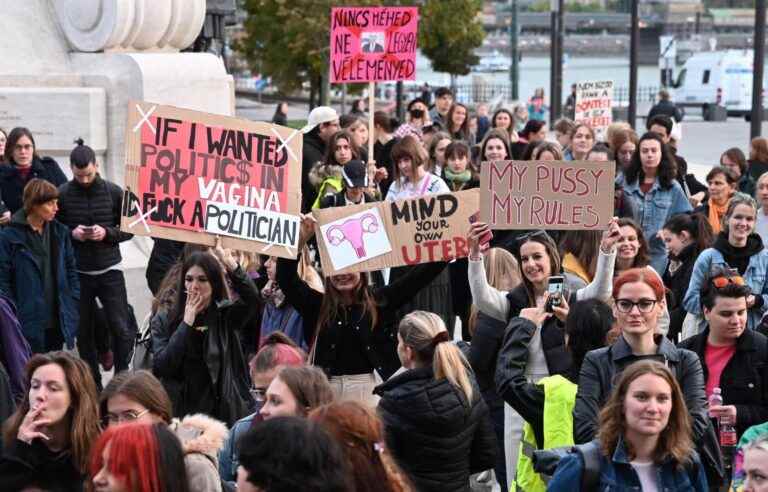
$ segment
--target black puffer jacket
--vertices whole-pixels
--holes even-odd
[[[326,144],[320,137],[317,128],[304,135],[303,141],[302,158],[302,205],[301,209],[302,213],[306,213],[310,211],[312,203],[316,195],[316,190],[309,179],[310,172],[316,163],[324,161],[326,150]]]
[[[376,388],[374,392],[382,397],[377,408],[384,424],[387,445],[398,462],[413,480],[416,490],[423,492],[450,492],[469,491],[469,475],[489,469],[495,465],[495,439],[486,405],[473,381],[474,391],[471,403],[468,403],[463,393],[446,379],[435,380],[432,367],[408,370],[392,378]]]
[[[737,410],[736,426],[739,437],[751,426],[768,421],[768,339],[763,335],[747,328],[737,340],[735,353],[728,362],[721,373],[719,385],[722,389],[723,400],[725,405],[735,405]],[[704,362],[709,329],[709,326],[703,332],[684,341],[678,346],[695,352]],[[708,379],[708,367],[703,363],[703,371],[704,381]]]
[[[7,208],[13,213],[23,207],[23,190],[28,181],[24,181],[18,171],[14,164],[0,166],[0,195]],[[62,171],[57,162],[52,157],[34,157],[32,164],[32,168],[28,177],[29,180],[36,178],[43,179],[58,187],[67,181],[66,175]]]
[[[74,179],[60,186],[59,209],[57,219],[72,230],[79,225],[91,226],[99,225],[105,228],[106,235],[103,241],[72,241],[79,270],[88,271],[103,270],[119,263],[121,259],[119,243],[131,239],[133,235],[120,230],[122,195],[122,190],[118,185],[102,179],[98,174],[90,186],[84,187]]]
[[[481,313],[478,313],[475,330],[470,347],[468,359],[476,377],[481,393],[489,407],[494,406],[503,407],[503,401],[497,392],[494,380],[497,366],[497,361],[504,337],[506,327],[506,323]],[[526,359],[528,353],[526,349]]]

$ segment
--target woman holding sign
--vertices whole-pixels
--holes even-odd
[[[447,263],[431,263],[409,267],[408,274],[386,286],[377,288],[370,285],[368,273],[349,273],[325,277],[324,294],[316,291],[300,278],[297,271],[299,260],[279,258],[277,264],[277,281],[284,293],[286,301],[298,310],[304,321],[304,337],[310,348],[310,362],[326,371],[337,397],[362,400],[374,406],[378,403],[372,392],[377,383],[390,377],[400,366],[397,351],[397,310],[411,299],[445,269]],[[302,222],[298,251],[314,234],[314,219],[308,215]]]
[[[431,173],[426,170],[427,156],[422,147],[414,137],[407,136],[393,147],[392,156],[395,166],[395,180],[392,184],[386,197],[386,201],[390,202],[436,194],[447,193],[451,191],[443,179]],[[414,310],[424,310],[438,314],[453,335],[453,325],[454,307],[451,301],[452,297],[449,272],[446,270],[438,276],[412,300],[400,309],[400,318]],[[410,268],[404,266],[390,269],[390,283],[405,276]]]
[[[672,155],[658,134],[649,131],[640,138],[638,145],[638,151],[634,154],[630,166],[619,182],[623,187],[625,197],[630,200],[635,211],[635,221],[641,225],[645,237],[649,239],[651,265],[658,274],[663,274],[667,261],[667,255],[662,239],[658,237],[658,233],[669,218],[678,213],[691,211],[692,208],[682,188],[675,178],[676,169]]]
[[[571,367],[570,355],[566,352],[563,331],[564,322],[567,316],[569,303],[594,297],[605,302],[610,298],[615,257],[615,245],[619,238],[619,228],[614,218],[609,224],[602,237],[595,276],[590,284],[569,296],[559,296],[562,309],[554,310],[549,301],[549,289],[550,277],[561,274],[561,262],[556,245],[545,231],[537,231],[519,237],[519,251],[516,255],[524,281],[510,292],[499,291],[488,284],[481,252],[481,240],[487,236],[490,230],[487,224],[478,222],[472,225],[468,239],[470,249],[469,264],[469,280],[474,303],[483,314],[508,323],[511,319],[542,308],[555,313],[541,323],[529,345],[529,362],[526,368],[526,376],[535,382],[548,375],[563,374]],[[517,464],[518,443],[522,434],[523,420],[515,412],[506,418],[505,427],[512,435],[507,451],[508,471]]]

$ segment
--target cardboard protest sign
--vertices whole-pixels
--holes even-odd
[[[410,80],[415,80],[418,13],[418,7],[336,7],[331,9],[331,25],[330,48],[331,53],[330,78],[331,83],[347,83]]]
[[[581,82],[577,84],[576,98],[575,121],[581,123],[586,123],[596,132],[598,136],[602,136],[607,128],[612,122],[613,81],[603,81]]]
[[[429,196],[392,202],[378,202],[334,208],[314,210],[313,214],[317,222],[315,229],[324,275],[378,270],[382,268],[449,260],[469,256],[467,237],[470,225],[470,216],[477,214],[479,206],[479,195],[477,189]]]
[[[300,184],[302,139],[289,128],[145,102],[131,101],[126,131],[126,179],[122,213],[121,230],[135,234],[212,245],[216,235],[222,235],[223,246],[286,257],[296,257],[299,234]]]
[[[613,215],[615,162],[569,161],[494,161],[482,163],[480,186],[480,218],[494,229],[517,229],[588,230],[605,229]]]

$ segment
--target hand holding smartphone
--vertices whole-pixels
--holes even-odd
[[[552,308],[561,306],[564,286],[564,276],[551,276],[548,280],[548,284],[547,291],[549,295],[545,308],[545,312],[553,312]]]

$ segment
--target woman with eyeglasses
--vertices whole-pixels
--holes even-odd
[[[35,141],[30,129],[22,127],[16,127],[9,132],[4,151],[5,164],[0,167],[0,196],[12,214],[23,207],[23,191],[27,183],[32,179],[37,178],[45,180],[57,187],[66,182],[67,178],[57,162],[51,157],[39,157]]]
[[[221,451],[219,455],[219,472],[222,480],[234,483],[237,477],[237,469],[239,465],[237,457],[237,444],[241,436],[247,432],[257,422],[264,420],[260,412],[265,403],[267,389],[275,378],[281,367],[297,367],[305,364],[306,354],[289,338],[281,332],[274,332],[263,340],[262,347],[251,360],[249,366],[252,385],[250,391],[255,402],[256,408],[254,413],[238,421],[233,425]]]
[[[690,283],[683,302],[686,312],[701,316],[700,292],[705,281],[713,270],[728,268],[735,269],[751,290],[751,295],[747,298],[748,314],[747,329],[754,329],[759,323],[768,306],[768,254],[761,238],[755,231],[758,205],[753,198],[741,193],[735,193],[729,203],[723,219],[723,229],[716,237],[713,246],[705,250],[699,255],[694,265]]]
[[[171,402],[161,382],[148,371],[141,370],[134,372],[125,371],[113,377],[101,393],[99,407],[103,428],[108,429],[126,423],[163,424],[178,437],[182,449],[187,472],[190,478],[189,487],[190,492],[222,491],[218,468],[218,458],[228,431],[224,424],[202,414],[190,415],[180,419],[173,419]]]
[[[710,425],[708,416],[702,367],[697,355],[691,351],[678,348],[668,339],[658,333],[658,323],[665,306],[665,288],[657,273],[637,268],[626,271],[615,280],[613,286],[614,313],[620,333],[619,337],[612,345],[587,353],[581,368],[574,412],[574,439],[578,444],[593,440],[597,434],[599,409],[605,405],[614,387],[614,382],[626,367],[639,360],[658,360],[671,369],[683,392],[686,407],[692,418],[693,437],[695,442],[701,442]],[[712,465],[720,459],[718,450],[713,457],[711,449],[707,448],[704,458]]]
[[[90,450],[99,433],[96,388],[90,369],[82,360],[62,351],[34,355],[27,364],[25,385],[27,392],[14,413],[3,425],[3,453],[0,459],[0,490],[7,491],[38,490],[53,490],[65,492],[81,492],[88,468]]]

